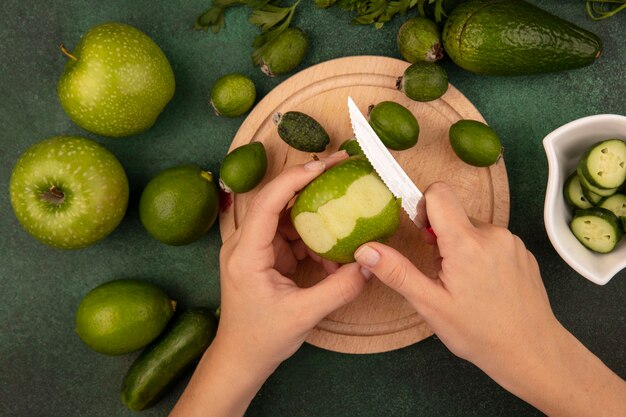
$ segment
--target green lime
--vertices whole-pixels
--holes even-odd
[[[175,304],[162,289],[148,282],[130,279],[119,279],[102,284],[93,289],[84,297],[79,305],[76,315],[76,331],[82,341],[95,351],[109,355],[120,355],[140,349],[154,340],[163,330],[174,312]]]
[[[139,205],[139,214],[141,222],[149,233],[159,241],[172,245],[184,245],[196,241],[208,231],[215,221],[218,213],[219,199],[218,190],[211,173],[202,170],[194,165],[184,165],[168,169],[160,173],[150,181],[142,193]]]
[[[480,122],[472,120],[460,120],[451,126],[449,132],[450,143],[454,151],[459,157],[463,161],[473,166],[482,167],[491,165],[497,162],[502,155],[502,146],[498,135],[488,126]]]
[[[226,192],[244,193],[249,191],[258,185],[263,178],[267,170],[267,158],[264,146],[261,142],[254,142],[239,147],[235,149],[227,155],[222,164],[220,170],[220,178],[219,182],[222,189]]]
[[[407,68],[402,76],[397,81],[397,88],[403,92],[408,97],[413,100],[423,102],[431,101],[439,98],[448,90],[448,76],[444,69],[438,65],[434,63],[418,61]]]
[[[439,28],[435,22],[425,17],[420,16],[407,20],[400,28],[397,37],[397,42],[400,53],[405,60],[411,63],[422,61],[433,62],[443,58],[443,47]]]
[[[361,155],[364,153],[363,152],[357,140],[352,138],[345,141],[340,145],[339,150],[344,150],[351,156],[357,155]]]
[[[256,96],[256,90],[253,81],[244,74],[231,74],[225,75],[218,79],[211,90],[211,103],[217,115],[232,117],[240,116],[250,110],[254,103]]]
[[[369,122],[373,129],[387,148],[395,150],[405,150],[411,148],[417,143],[420,129],[417,121],[413,114],[405,107],[395,102],[389,101],[384,101],[371,108],[369,116]]]

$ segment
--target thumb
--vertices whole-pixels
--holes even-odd
[[[394,249],[386,245],[375,242],[370,242],[360,247],[355,253],[355,259],[363,267],[375,274],[383,283],[399,293],[414,305],[419,304],[426,298],[433,298],[435,292],[440,288],[435,280],[433,280],[425,275],[417,268],[412,263],[409,259]]]
[[[352,263],[341,266],[336,272],[329,275],[318,283],[311,287],[303,289],[300,292],[303,304],[307,305],[307,309],[312,312],[316,320],[316,323],[337,309],[347,304],[355,299],[362,291],[367,281],[367,277],[360,271],[360,267],[357,263]]]

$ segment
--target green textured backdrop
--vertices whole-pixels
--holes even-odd
[[[193,18],[207,7],[211,0],[167,1],[83,0],[45,1],[4,0],[0,5],[0,161],[0,259],[0,416],[129,416],[135,414],[121,405],[118,392],[122,378],[136,354],[109,358],[90,351],[73,332],[75,310],[84,293],[102,282],[121,277],[137,277],[162,285],[183,307],[203,304],[215,307],[219,304],[218,257],[221,242],[217,225],[200,242],[184,247],[168,247],[148,237],[137,217],[138,195],[151,177],[164,168],[183,163],[197,163],[215,172],[243,118],[219,119],[209,110],[208,95],[213,82],[222,74],[238,71],[253,77],[261,98],[286,78],[268,79],[250,63],[250,45],[257,30],[247,23],[248,11],[240,7],[227,12],[227,27],[217,35],[192,30]],[[585,17],[583,1],[553,1],[532,2],[597,33],[606,44],[603,57],[591,67],[574,71],[528,77],[499,78],[471,75],[446,62],[451,82],[469,98],[503,139],[511,193],[510,227],[537,256],[556,315],[583,342],[622,377],[626,376],[625,271],[603,287],[594,285],[574,272],[559,258],[547,239],[541,215],[548,168],[540,140],[556,127],[579,117],[601,113],[626,114],[625,84],[626,52],[626,13],[596,24]],[[384,354],[352,356],[330,352],[306,345],[278,369],[251,404],[248,416],[520,416],[541,414],[503,390],[472,365],[453,356],[435,337],[412,346]],[[104,241],[83,250],[68,252],[47,248],[23,232],[11,210],[7,185],[14,162],[29,145],[46,137],[60,134],[81,134],[95,139],[116,154],[126,170],[132,187],[128,214],[117,230]],[[71,49],[88,28],[104,21],[122,21],[142,29],[160,45],[172,63],[177,81],[176,94],[154,127],[145,134],[119,140],[96,137],[81,130],[66,117],[56,97],[56,83],[66,61],[57,48],[62,41]],[[373,54],[398,57],[394,35],[405,18],[397,18],[381,30],[350,25],[349,14],[337,9],[317,10],[310,0],[302,0],[294,22],[309,33],[311,48],[301,68],[341,56]],[[182,390],[184,382],[143,416],[166,416]]]

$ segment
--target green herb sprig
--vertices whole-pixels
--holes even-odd
[[[253,58],[256,63],[264,47],[288,28],[292,20],[300,0],[296,0],[291,6],[281,7],[280,4],[281,0],[213,0],[210,8],[196,18],[195,28],[199,30],[210,30],[214,33],[218,33],[225,25],[225,13],[228,8],[239,5],[247,6],[253,10],[249,18],[249,22],[261,29],[261,33],[255,37],[252,45],[255,50],[253,53]]]
[[[316,5],[321,8],[327,8],[333,6],[349,11],[356,12],[356,16],[351,22],[358,25],[372,24],[378,29],[382,28],[386,22],[390,21],[396,15],[404,15],[410,10],[416,7],[420,16],[426,16],[425,5],[434,5],[434,16],[436,21],[440,22],[445,15],[443,4],[445,0],[315,0]]]
[[[626,0],[586,0],[586,9],[589,16],[592,20],[601,20],[613,16],[619,12],[626,9]]]

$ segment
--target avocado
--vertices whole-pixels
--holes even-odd
[[[601,40],[594,34],[522,0],[471,0],[456,7],[447,20],[442,35],[445,51],[455,64],[468,71],[481,74],[504,75],[519,75],[550,72],[579,68],[590,64],[600,57],[602,50]]]
[[[273,117],[273,122],[277,125],[279,137],[289,145],[296,149],[307,152],[322,152],[330,142],[329,136],[322,126],[316,120],[304,113],[294,111],[290,111],[283,114],[279,113],[275,113]]]

